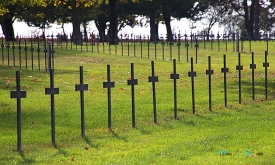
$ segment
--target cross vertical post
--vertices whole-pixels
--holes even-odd
[[[28,64],[27,66],[28,62],[27,51],[28,49],[26,45],[26,40],[24,41],[24,45],[25,59],[25,63],[26,67],[25,65],[26,69],[28,68]]]
[[[206,49],[206,45],[205,36],[206,31],[204,31],[203,36],[204,47],[204,51]]]
[[[20,88],[20,71],[16,71],[16,91],[11,91],[10,93],[10,97],[12,98],[16,98],[17,100],[17,150],[20,154],[22,151],[22,138],[21,133],[22,135],[21,130],[21,98],[26,98],[26,91],[21,91]]]
[[[115,55],[117,55],[117,44],[115,44]],[[115,43],[118,43],[117,40],[118,39],[115,39]]]
[[[112,89],[115,85],[115,83],[113,82],[111,82],[110,75],[110,66],[108,63],[107,68],[107,82],[103,82],[103,88],[107,88],[108,90],[108,127],[111,131],[112,129],[112,124],[111,120],[112,122],[111,118],[112,119],[111,115],[112,117],[111,108],[111,87]]]
[[[54,70],[54,52],[55,54],[54,47],[54,42],[52,42],[51,47],[51,49],[49,49],[51,54],[51,58],[52,62],[50,63],[52,63],[52,67]]]
[[[128,34],[126,40],[127,40],[127,44],[128,52],[127,50],[128,53],[128,57],[130,53],[130,48],[129,44],[130,44],[129,36]]]
[[[218,42],[218,51],[220,51],[220,36],[219,31],[217,36]]]
[[[196,77],[196,72],[194,71],[193,64],[193,57],[191,57],[191,70],[192,71],[188,72],[188,77],[191,77],[192,93],[192,106],[193,114],[195,114],[195,97],[194,82],[194,77]]]
[[[242,92],[241,83],[241,70],[243,70],[243,66],[241,64],[241,55],[242,54],[238,53],[238,65],[236,66],[236,70],[240,71],[239,72],[239,104],[241,104],[241,90]]]
[[[138,83],[138,80],[134,78],[134,65],[135,64],[131,63],[131,78],[127,81],[128,85],[131,85],[131,89],[132,101],[132,127],[136,127],[135,118],[135,92],[134,88],[135,90],[135,85],[139,84]]]
[[[154,43],[155,53],[155,60],[157,60],[157,45],[158,41],[156,40],[156,36],[155,39]]]
[[[174,119],[175,119],[179,118],[177,116],[177,79],[179,79],[179,74],[176,73],[176,59],[173,59],[173,72],[174,73],[170,74],[170,78],[174,80]]]
[[[172,38],[170,42],[169,41],[170,53],[170,61],[172,61],[172,49],[173,43]]]
[[[20,41],[22,40],[19,40],[18,50],[19,54],[19,56],[20,68],[21,70],[21,64],[22,60],[21,55],[21,50],[22,48],[20,44],[21,42]],[[13,46],[14,48],[14,43]],[[14,52],[14,49],[13,50]]]
[[[39,40],[37,44],[38,44],[37,50],[38,54],[38,67],[40,72],[40,53]]]
[[[4,66],[4,49],[3,37],[2,37],[1,41],[2,39],[1,44],[2,58],[2,63]]]
[[[102,44],[103,54],[105,54],[105,38],[103,33],[102,38]]]
[[[162,47],[162,59],[164,62],[164,44],[165,46],[164,38],[163,38],[161,43]]]
[[[150,57],[150,41],[149,36],[147,41],[148,49],[148,60]]]
[[[228,42],[227,44],[228,40],[229,36],[227,36],[228,38],[226,40],[225,38],[226,49],[226,53],[228,49],[227,47],[229,46],[227,46]]]
[[[140,53],[141,59],[143,55],[142,54],[142,49],[143,51],[142,46],[142,41],[143,43],[142,38],[140,34],[140,51],[141,55]]]
[[[252,96],[253,102],[255,99],[255,83],[254,78],[255,80],[255,74],[256,64],[254,62],[254,52],[252,52],[252,64],[250,64],[250,68],[252,69]]]
[[[13,63],[14,68],[16,66],[15,63],[15,50],[14,41],[12,41],[12,49]],[[19,64],[20,62],[19,66],[20,64],[20,70],[21,68],[21,55],[19,58]],[[19,46],[20,44],[20,39],[19,41]]]
[[[156,125],[157,121],[157,117],[156,104],[156,94],[155,83],[158,82],[158,76],[155,76],[154,65],[154,61],[151,61],[152,74],[153,75],[148,77],[150,83],[151,81],[152,83],[152,89],[153,101],[154,117],[154,122]]]
[[[181,40],[181,36],[182,35],[178,34],[178,44],[177,42],[178,50],[178,60],[180,63],[180,54]]]
[[[198,49],[199,47],[197,37],[195,40],[196,45],[195,43],[196,53],[196,63],[197,65],[197,61]]]
[[[189,59],[188,54],[188,50],[189,44],[187,39],[185,44],[186,50],[186,58],[188,63],[188,57]]]
[[[55,94],[59,94],[59,88],[54,88],[54,70],[52,69],[50,69],[50,88],[45,88],[45,93],[46,95],[50,95],[51,97],[51,130],[52,140],[52,144],[56,147],[55,129],[55,100],[54,98]]]
[[[10,64],[10,44],[8,40],[7,46],[6,46],[8,50],[7,49],[8,53],[8,67]]]
[[[268,45],[269,47],[268,42],[268,33],[266,31],[266,51],[268,55],[268,47],[269,49]]]
[[[212,57],[208,56],[208,70],[206,70],[206,75],[208,75],[209,85],[209,111],[212,112],[212,88],[211,90],[212,84],[211,79],[211,75],[215,73],[213,72],[215,71],[211,70],[211,58]]]
[[[134,57],[136,57],[136,38],[135,37],[137,36],[133,35],[134,37]]]
[[[47,69],[49,73],[50,71],[50,69],[52,69],[51,65],[52,67],[51,60],[51,45],[49,41],[47,47],[48,49],[47,48],[48,52],[47,50],[48,56],[48,69]]]
[[[32,67],[32,71],[34,68],[34,63],[33,59],[34,61],[33,51],[34,51],[32,39],[31,40],[31,48],[30,46],[31,55]]]
[[[84,84],[83,81],[83,66],[80,66],[80,84],[76,84],[75,87],[75,91],[80,91],[80,98],[81,114],[81,133],[83,139],[85,136],[85,121],[84,106],[84,91],[88,90],[88,84]]]
[[[123,57],[123,51],[124,53],[123,48],[123,38],[121,33],[121,43],[122,55]]]
[[[267,76],[268,72],[267,68],[269,67],[269,63],[267,61],[268,51],[265,51],[265,63],[264,61],[263,66],[265,69],[265,91],[266,101],[268,98],[268,89],[267,91],[268,85],[268,74]]]
[[[226,108],[227,106],[227,86],[226,73],[230,71],[228,70],[230,69],[226,68],[226,55],[223,56],[224,62],[224,66],[225,67],[221,68],[221,72],[224,73],[224,77],[223,75],[224,81],[224,103]]]
[[[45,71],[48,72],[47,65],[47,44],[45,40],[44,41],[44,61]],[[72,42],[71,41],[71,43],[72,43]]]

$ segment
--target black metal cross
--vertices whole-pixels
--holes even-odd
[[[212,93],[211,86],[212,88],[211,81],[211,75],[215,73],[213,72],[215,71],[211,70],[211,58],[212,57],[208,56],[208,70],[206,70],[206,75],[208,75],[209,79],[208,77],[209,83],[209,110],[211,113],[212,109]]]
[[[225,107],[227,107],[227,87],[226,83],[227,85],[226,80],[226,73],[230,71],[228,70],[230,69],[226,68],[226,55],[223,56],[224,62],[224,66],[225,67],[221,68],[221,72],[224,73],[224,99]]]
[[[111,131],[112,130],[111,117],[111,87],[112,89],[115,85],[115,83],[113,82],[111,82],[110,75],[110,66],[108,63],[107,68],[107,82],[103,82],[103,88],[107,88],[108,90],[108,127]]]
[[[196,55],[196,65],[197,63],[197,58],[199,45],[198,43],[198,39],[196,37],[195,41]]]
[[[33,43],[31,39],[31,48],[30,46],[31,55],[32,67],[32,71],[34,66],[34,62],[33,59],[34,61],[33,50],[34,52]]]
[[[158,82],[158,76],[155,76],[154,65],[154,61],[151,61],[152,75],[153,76],[149,76],[148,79],[149,82],[152,82],[152,87],[153,101],[154,117],[154,123],[157,123],[157,118],[156,103],[156,94],[155,87],[155,83]]]
[[[236,66],[236,70],[240,71],[239,72],[239,104],[241,104],[241,90],[242,92],[241,87],[241,70],[243,70],[243,66],[241,64],[241,57],[239,52],[238,55],[238,65]]]
[[[191,57],[191,70],[192,71],[188,72],[188,76],[191,77],[192,91],[192,105],[193,115],[195,112],[195,97],[194,82],[194,77],[196,77],[196,73],[193,68],[193,57]]]
[[[2,37],[1,41],[2,39],[1,43],[2,57],[2,63],[4,66],[4,50],[3,37]]]
[[[27,65],[28,58],[27,55],[27,51],[28,49],[26,45],[26,40],[24,41],[24,45],[25,59],[25,64],[26,70],[28,66]]]
[[[189,59],[188,54],[188,50],[189,44],[187,40],[185,44],[186,50],[186,55],[187,61],[188,63],[188,57]]]
[[[135,64],[131,63],[131,79],[130,79],[127,81],[128,85],[131,85],[132,103],[132,127],[136,127],[135,120],[135,93],[134,86],[138,84],[138,79],[135,79],[134,76],[134,65]]]
[[[174,80],[174,119],[175,119],[179,118],[177,116],[177,79],[179,79],[179,74],[176,73],[176,59],[173,59],[173,72],[174,73],[170,74],[170,78]]]
[[[252,64],[250,64],[250,68],[252,69],[252,98],[254,102],[255,98],[255,87],[254,89],[255,85],[255,80],[254,82],[255,76],[255,71],[254,71],[256,68],[256,64],[254,62],[254,52],[252,52]]]
[[[12,98],[16,98],[17,100],[17,151],[21,153],[22,152],[22,148],[21,125],[21,98],[26,98],[26,91],[21,91],[20,88],[20,71],[16,71],[16,91],[11,91],[10,93],[10,97]]]
[[[80,84],[76,84],[75,87],[75,91],[80,91],[80,98],[81,114],[81,133],[83,139],[85,136],[85,123],[84,108],[84,91],[88,90],[88,84],[83,84],[83,66],[80,66]]]
[[[45,94],[47,95],[51,95],[51,129],[52,139],[52,143],[56,148],[55,132],[55,108],[54,99],[54,95],[59,94],[59,88],[54,88],[54,70],[52,69],[50,69],[50,88],[45,88]]]
[[[39,42],[38,40],[37,46],[38,60],[38,66],[40,72],[40,50],[41,52]]]
[[[268,51],[265,51],[265,63],[264,61],[263,66],[265,69],[265,89],[266,101],[268,98],[268,94],[267,90],[268,86],[268,78],[267,73],[268,75],[267,68],[269,67],[269,63],[267,61]]]
[[[218,51],[220,51],[220,40],[219,40],[221,36],[220,37],[219,31],[217,35],[218,43]]]
[[[21,60],[22,62],[21,57],[21,50],[22,48],[20,44],[20,39],[19,42],[18,48],[19,56],[20,68],[21,70]],[[14,45],[13,44],[13,46],[14,46]],[[14,49],[13,50],[14,52]]]
[[[10,64],[10,45],[9,40],[6,46],[8,53],[8,67]]]

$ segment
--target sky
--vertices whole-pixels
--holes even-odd
[[[190,29],[191,24],[189,20],[185,19],[177,20],[175,19],[171,21],[172,32],[175,34],[181,33],[182,34],[186,34],[184,33],[190,34],[192,30],[192,32],[202,31],[206,26],[207,25],[203,25],[200,21],[192,25],[196,27],[196,29]],[[33,35],[41,35],[42,31],[41,30],[34,27],[29,27],[26,23],[22,22],[19,22],[15,21],[13,25],[14,29],[14,34],[23,37],[27,37]],[[128,26],[128,27],[123,28],[118,34],[130,34],[146,36],[150,34],[150,28],[149,26],[145,27],[136,26],[132,28]],[[61,25],[53,24],[52,23],[51,28],[47,29],[46,30],[46,35],[57,35],[58,33],[62,34],[62,32]],[[88,25],[87,31],[90,33],[98,34],[97,28],[96,27],[93,21],[91,21]],[[166,28],[164,24],[159,24],[159,32],[160,36],[165,36],[166,34]],[[71,34],[72,30],[72,25],[70,24],[65,24],[65,33],[70,34]],[[216,25],[213,29],[213,34],[218,33],[219,29],[221,34],[223,32],[221,28],[217,26]],[[0,27],[0,36],[2,36],[2,30]]]

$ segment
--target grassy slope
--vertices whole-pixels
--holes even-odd
[[[0,116],[0,164],[12,164],[17,163],[24,164],[66,164],[70,163],[85,164],[210,164],[272,164],[274,155],[274,143],[272,139],[274,132],[274,114],[273,89],[274,85],[273,74],[274,66],[270,63],[269,74],[269,101],[265,101],[264,90],[264,71],[262,64],[264,60],[261,49],[266,45],[259,43],[259,47],[254,46],[255,51],[256,75],[256,102],[251,101],[251,71],[249,67],[251,60],[249,54],[242,54],[242,64],[244,68],[242,75],[242,98],[243,104],[238,105],[238,73],[235,69],[237,62],[237,53],[227,52],[229,72],[228,77],[228,107],[224,109],[223,96],[223,74],[219,71],[223,65],[222,52],[200,50],[198,62],[194,69],[198,73],[195,79],[196,107],[197,113],[192,115],[190,78],[186,76],[191,64],[184,62],[178,63],[177,68],[180,75],[178,82],[178,111],[179,120],[173,120],[173,83],[170,79],[170,74],[173,70],[172,64],[169,60],[169,53],[165,52],[165,61],[155,61],[155,75],[160,76],[156,87],[157,99],[158,125],[153,124],[153,111],[151,91],[151,86],[147,77],[151,75],[150,60],[137,58],[132,55],[124,57],[113,55],[96,54],[73,51],[57,50],[56,55],[55,85],[60,88],[60,95],[56,95],[56,124],[57,148],[52,148],[50,140],[50,111],[49,96],[44,95],[44,88],[49,86],[49,76],[43,72],[22,70],[21,77],[21,87],[27,91],[27,99],[22,99],[23,156],[16,153],[16,101],[9,98],[9,91],[15,89],[15,69],[1,65]],[[89,91],[85,92],[86,130],[87,139],[81,139],[80,134],[79,93],[74,91],[74,85],[79,83],[79,65],[84,65],[84,82],[89,84]],[[106,81],[106,64],[111,64],[111,80],[117,84],[112,90],[113,130],[111,133],[107,128],[107,90],[102,88],[102,82]],[[136,88],[136,129],[131,129],[131,108],[130,89],[126,81],[130,76],[130,62],[135,62],[135,77],[140,81]],[[207,77],[204,72],[207,67],[207,57],[211,53],[212,65],[214,72],[212,84],[213,100],[213,113],[208,112],[208,96]],[[217,154],[218,150],[229,150],[232,155],[221,156]],[[270,52],[269,60],[273,62],[272,45]],[[251,150],[251,156],[246,157],[247,150]],[[190,56],[194,56],[194,50],[190,52]],[[154,55],[153,46],[150,54]],[[255,155],[263,152],[263,156]],[[173,49],[174,53],[178,49]],[[88,146],[88,150],[83,149]]]

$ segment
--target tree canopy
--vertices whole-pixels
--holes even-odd
[[[209,25],[213,25],[213,20],[218,23],[227,22],[235,17],[243,20],[244,30],[246,34],[252,38],[258,38],[260,30],[270,30],[274,22],[274,2],[270,0],[218,0],[169,0],[2,0],[0,7],[0,24],[4,34],[7,39],[12,40],[14,36],[12,24],[15,19],[19,19],[28,23],[28,25],[43,28],[52,23],[57,22],[62,24],[70,21],[73,25],[73,32],[71,36],[75,43],[80,43],[83,36],[79,26],[83,25],[84,29],[84,37],[87,35],[86,26],[88,22],[94,20],[101,36],[105,36],[105,30],[108,29],[108,36],[111,44],[117,43],[117,34],[120,28],[126,25],[134,26],[139,23],[134,20],[138,16],[145,16],[150,24],[151,40],[158,40],[158,23],[163,22],[166,26],[168,40],[173,39],[170,22],[172,17],[178,19],[185,18],[197,20],[206,16],[203,13],[214,11],[209,20],[212,21]],[[107,24],[109,22],[109,28]],[[241,26],[239,22],[238,26]]]

